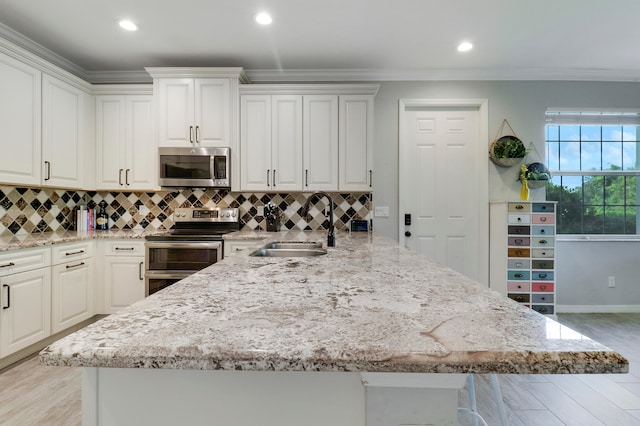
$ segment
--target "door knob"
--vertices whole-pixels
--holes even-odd
[[[411,237],[411,235],[412,235],[410,231],[406,231],[404,235],[407,237]]]

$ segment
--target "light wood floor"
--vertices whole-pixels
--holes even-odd
[[[570,425],[588,426],[595,425],[619,426],[626,425],[640,425],[640,314],[563,314],[558,316],[560,322],[614,349],[630,360],[630,373],[623,375],[507,375],[499,376],[503,396],[510,425],[519,426],[524,425],[541,426]],[[12,426],[43,425],[60,425],[69,426],[81,424],[80,387],[80,370],[72,368],[39,366],[35,357],[0,372],[0,424]],[[476,376],[476,395],[479,411],[489,425],[500,425],[487,376]],[[460,406],[469,407],[466,389],[459,392]],[[460,413],[459,419],[460,425],[472,425],[471,417]]]

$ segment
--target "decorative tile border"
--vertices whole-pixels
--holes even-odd
[[[23,234],[73,229],[74,210],[80,203],[94,209],[101,200],[106,201],[110,228],[121,229],[167,229],[173,226],[172,213],[177,207],[200,207],[204,206],[239,207],[243,229],[266,229],[266,224],[263,217],[258,215],[258,208],[270,202],[278,206],[282,213],[282,229],[299,229],[314,230],[328,227],[328,220],[322,212],[328,206],[326,198],[320,197],[313,203],[309,213],[311,219],[308,223],[301,215],[302,207],[311,193],[233,193],[222,190],[196,190],[141,192],[72,191],[42,188],[21,188],[0,186],[0,235]],[[351,219],[369,219],[372,211],[372,193],[329,193],[335,202],[334,218],[336,229],[347,229]]]

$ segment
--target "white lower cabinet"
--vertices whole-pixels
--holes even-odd
[[[243,252],[258,246],[262,239],[253,239],[249,240],[224,240],[224,257],[230,256],[235,253]]]
[[[52,333],[57,333],[91,317],[95,314],[94,301],[94,283],[95,279],[93,254],[94,242],[88,242],[74,243],[55,245],[52,249],[53,265],[51,269],[52,275],[51,285],[52,289],[51,307],[52,325]]]
[[[92,259],[81,260],[52,266],[52,333],[57,333],[80,322],[90,318],[94,315],[93,290],[94,264]]]
[[[26,347],[50,336],[51,332],[51,300],[50,249],[42,249],[7,252],[0,256],[0,283],[1,287],[0,300],[0,358],[7,356]]]
[[[144,242],[125,240],[121,241],[105,241],[103,262],[104,292],[104,306],[103,313],[109,314],[114,313],[127,306],[145,298],[144,265]]]

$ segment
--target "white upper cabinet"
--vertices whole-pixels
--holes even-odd
[[[157,80],[158,101],[159,146],[227,147],[231,145],[230,88],[230,79],[204,78],[162,78]]]
[[[96,189],[137,190],[152,190],[157,188],[157,144],[153,134],[152,95],[102,95],[96,97]]]
[[[302,190],[302,102],[302,96],[296,95],[249,95],[241,97],[241,190],[278,191],[298,191]]]
[[[0,183],[27,185],[40,185],[41,179],[41,72],[10,57],[0,54],[0,146],[4,155],[0,156]]]
[[[61,188],[83,189],[84,183],[84,168],[88,160],[86,155],[88,143],[85,132],[86,108],[89,101],[89,95],[81,90],[69,84],[51,76],[44,74],[42,80],[42,185]]]
[[[374,97],[370,95],[340,95],[339,103],[339,191],[372,191],[373,167],[373,115]]]
[[[316,191],[320,190],[333,191],[338,190],[338,95],[305,95],[303,102],[303,151],[304,191]]]

